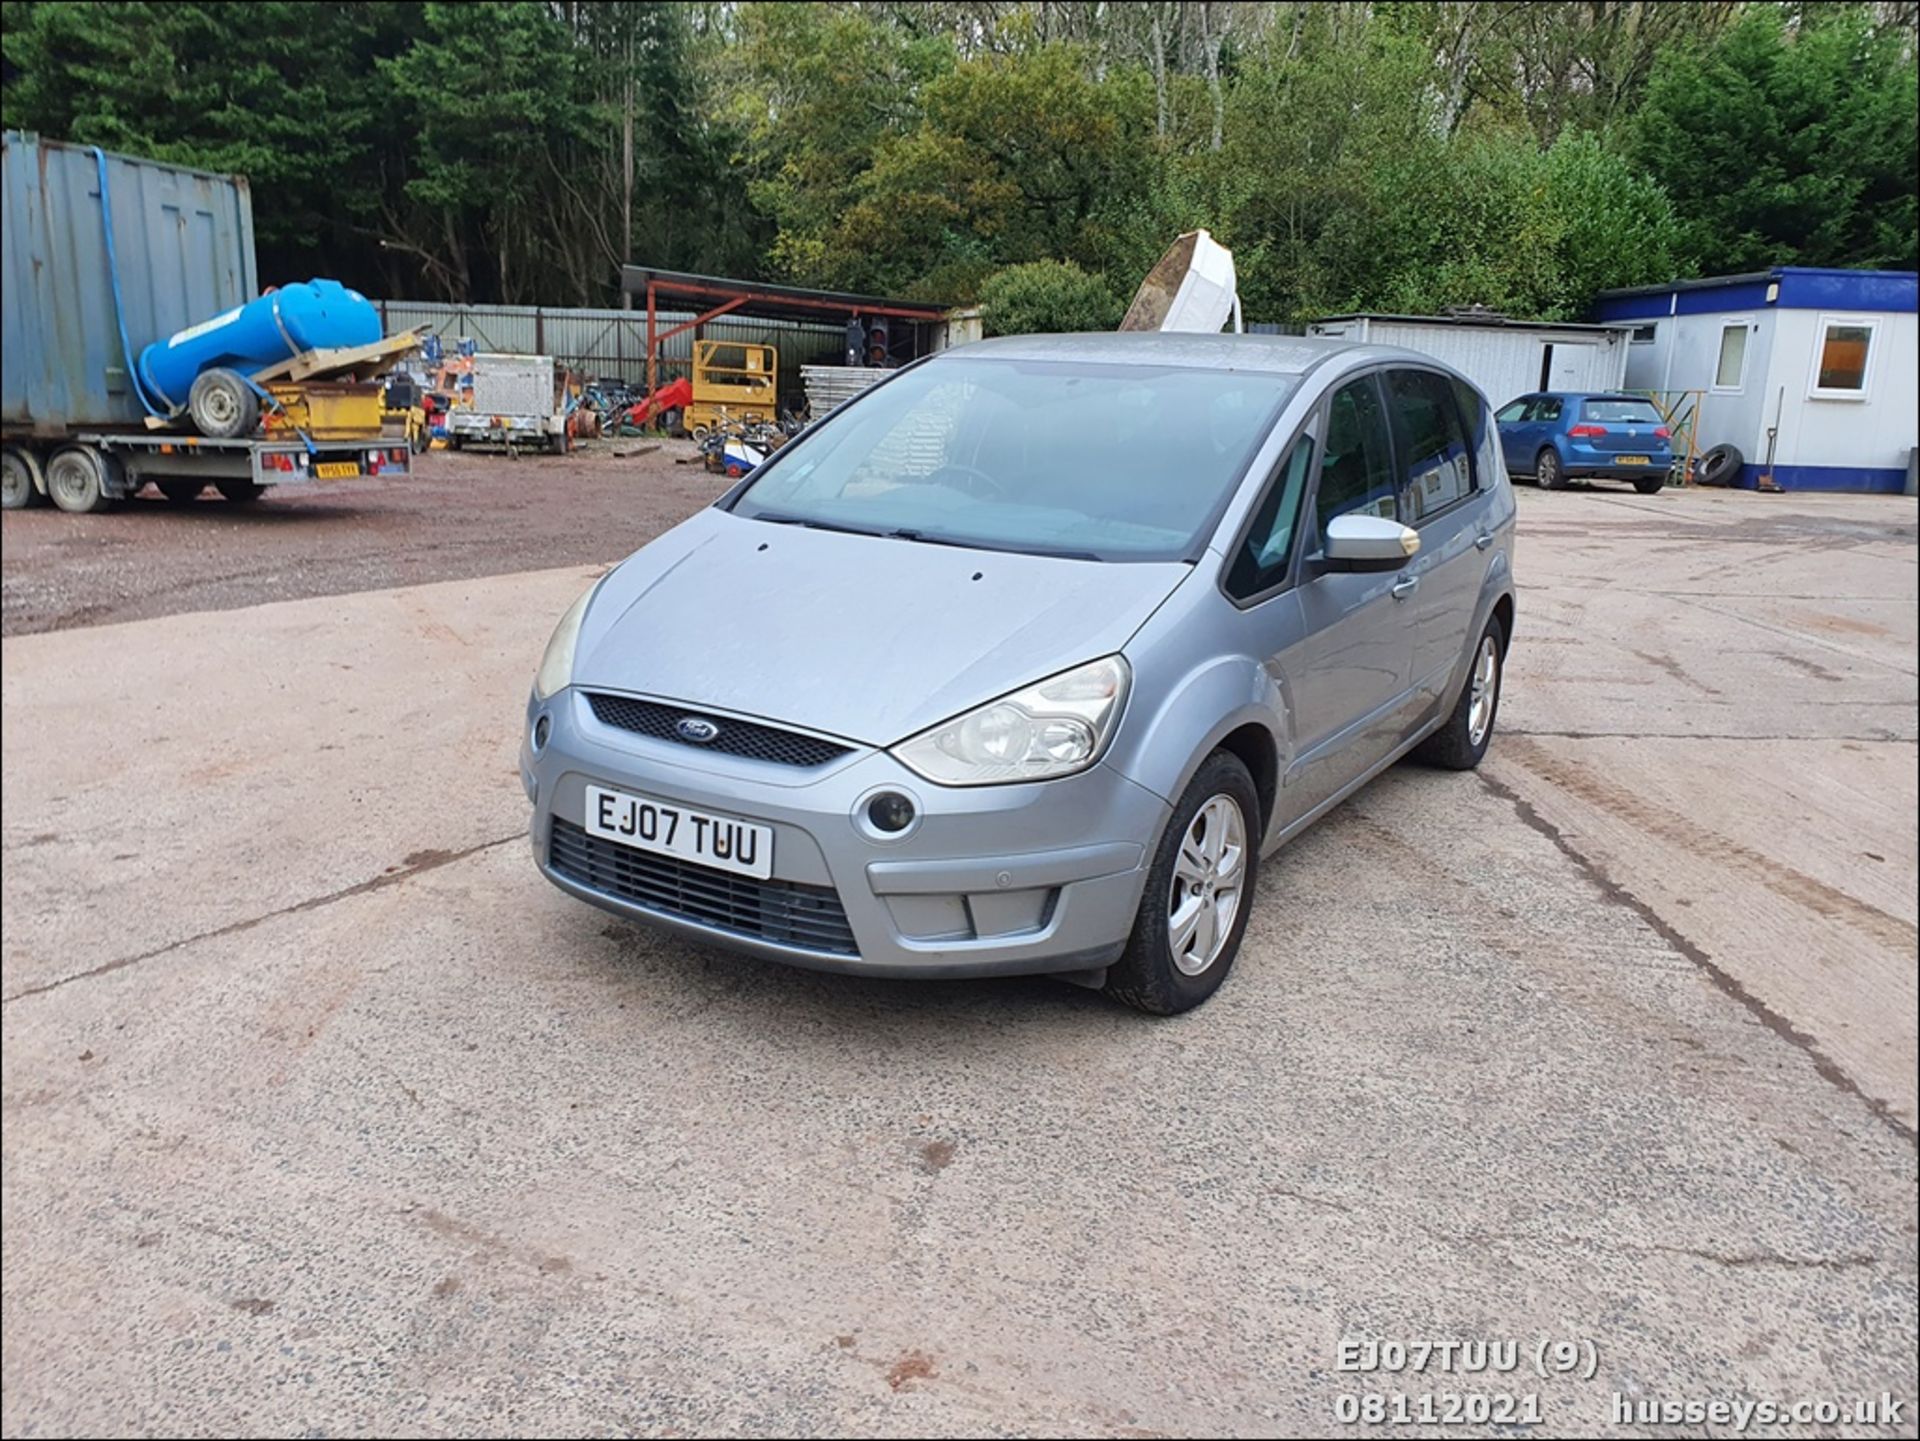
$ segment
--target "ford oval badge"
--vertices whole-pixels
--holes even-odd
[[[711,721],[700,717],[688,716],[677,720],[675,727],[676,732],[683,740],[697,744],[706,744],[712,742],[719,734],[719,727]]]

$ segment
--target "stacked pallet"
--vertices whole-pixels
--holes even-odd
[[[811,418],[818,420],[891,372],[881,369],[841,366],[802,365],[801,374]]]

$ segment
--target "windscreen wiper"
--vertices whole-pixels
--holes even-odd
[[[1045,557],[1099,562],[1102,558],[1091,552],[1022,545],[998,545],[976,540],[965,540],[936,535],[909,528],[901,528],[877,533],[886,537],[907,540],[912,542]]]
[[[771,523],[796,526],[840,533],[873,536],[883,533],[858,527],[814,519],[768,512],[760,512],[749,518]]]

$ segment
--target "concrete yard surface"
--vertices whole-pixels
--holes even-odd
[[[1537,1393],[1539,1426],[1390,1426],[1387,1434],[1660,1435],[1614,1422],[1613,1399],[1827,1401],[1893,1394],[1915,1435],[1916,1373],[1916,506],[1907,499],[1525,490],[1521,496],[1519,623],[1493,752],[1478,774],[1396,768],[1269,865],[1236,971],[1211,1004],[1160,1022],[1052,980],[909,984],[819,976],[712,951],[617,921],[559,894],[533,870],[514,758],[527,683],[554,618],[618,550],[554,567],[7,637],[4,650],[4,1426],[7,1434],[1327,1434],[1345,1396]],[[1340,1369],[1342,1340],[1517,1342],[1518,1374],[1393,1376]],[[1531,1359],[1541,1341],[1577,1343],[1595,1374],[1539,1378]]]

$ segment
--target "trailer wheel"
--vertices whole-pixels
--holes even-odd
[[[69,445],[55,452],[47,466],[46,475],[48,494],[59,509],[71,513],[93,513],[107,509],[111,502],[109,490],[112,479],[108,459],[95,450],[79,445]]]
[[[0,454],[0,507],[7,510],[20,509],[35,504],[44,491],[44,477],[40,475],[38,465],[30,452],[16,447],[6,447]]]
[[[264,493],[265,487],[255,482],[247,480],[222,480],[215,482],[216,488],[223,498],[229,502],[238,504],[256,502]]]
[[[204,489],[204,482],[181,479],[156,481],[156,487],[167,502],[174,505],[185,505],[196,501]]]
[[[204,372],[195,379],[189,392],[188,409],[195,427],[206,437],[225,439],[251,434],[258,422],[258,399],[248,382],[236,372],[226,368],[214,368]]]

